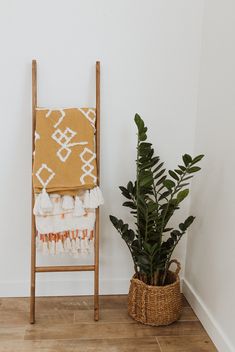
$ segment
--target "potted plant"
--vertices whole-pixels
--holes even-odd
[[[135,120],[137,128],[137,144],[136,177],[135,182],[129,181],[126,187],[120,186],[121,193],[127,200],[122,205],[128,207],[135,220],[135,230],[130,228],[128,224],[110,214],[110,220],[125,242],[131,254],[134,264],[135,273],[132,279],[128,296],[128,313],[136,320],[149,325],[167,325],[178,319],[181,312],[181,304],[180,283],[178,275],[180,264],[175,260],[171,261],[172,253],[180,240],[194,220],[195,216],[189,216],[184,222],[180,223],[178,228],[169,227],[169,221],[182,202],[189,195],[188,182],[192,177],[194,173],[201,169],[196,164],[203,158],[203,154],[192,158],[189,154],[182,155],[183,163],[173,170],[168,170],[168,175],[159,157],[154,155],[154,150],[152,144],[147,142],[147,128],[140,116],[136,113]],[[169,271],[171,262],[178,264],[176,272]]]

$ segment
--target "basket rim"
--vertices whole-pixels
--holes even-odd
[[[168,270],[168,272],[172,273],[175,277],[176,278],[174,282],[173,283],[162,286],[149,285],[147,284],[135,277],[136,274],[133,275],[130,281],[132,282],[133,281],[144,286],[149,289],[159,289],[163,290],[164,289],[169,289],[167,288],[172,287],[180,283],[180,280],[179,275],[175,275],[174,271]]]

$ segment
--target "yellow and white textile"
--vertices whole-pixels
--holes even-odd
[[[57,254],[64,252],[76,253],[80,250],[88,249],[88,242],[92,241],[95,221],[95,209],[103,203],[102,193],[97,185],[97,172],[95,146],[95,128],[96,116],[94,108],[69,108],[59,109],[37,108],[36,115],[35,146],[33,172],[33,185],[35,196],[34,212],[38,237],[42,245],[44,253]]]

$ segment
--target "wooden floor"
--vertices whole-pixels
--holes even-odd
[[[206,352],[217,351],[204,329],[185,299],[183,298],[184,304],[183,313],[179,321],[167,327],[155,327],[145,326],[132,320],[127,314],[127,296],[102,296],[100,300],[101,310],[99,322],[93,322],[93,302],[92,297],[55,297],[37,298],[36,311],[37,322],[34,326],[28,323],[29,315],[29,302],[27,298],[0,298],[0,352],[36,352],[40,351],[47,352],[129,352]]]

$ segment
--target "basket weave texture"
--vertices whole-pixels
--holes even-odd
[[[178,274],[180,270],[180,264],[177,260],[172,260],[169,265],[174,262],[177,264],[177,270],[174,272],[168,270],[167,281],[171,283],[164,286],[152,286],[148,285],[134,277],[132,278],[128,296],[128,314],[135,320],[144,324],[156,326],[163,325],[168,325],[179,319],[182,309],[182,305],[180,287],[180,280]]]

